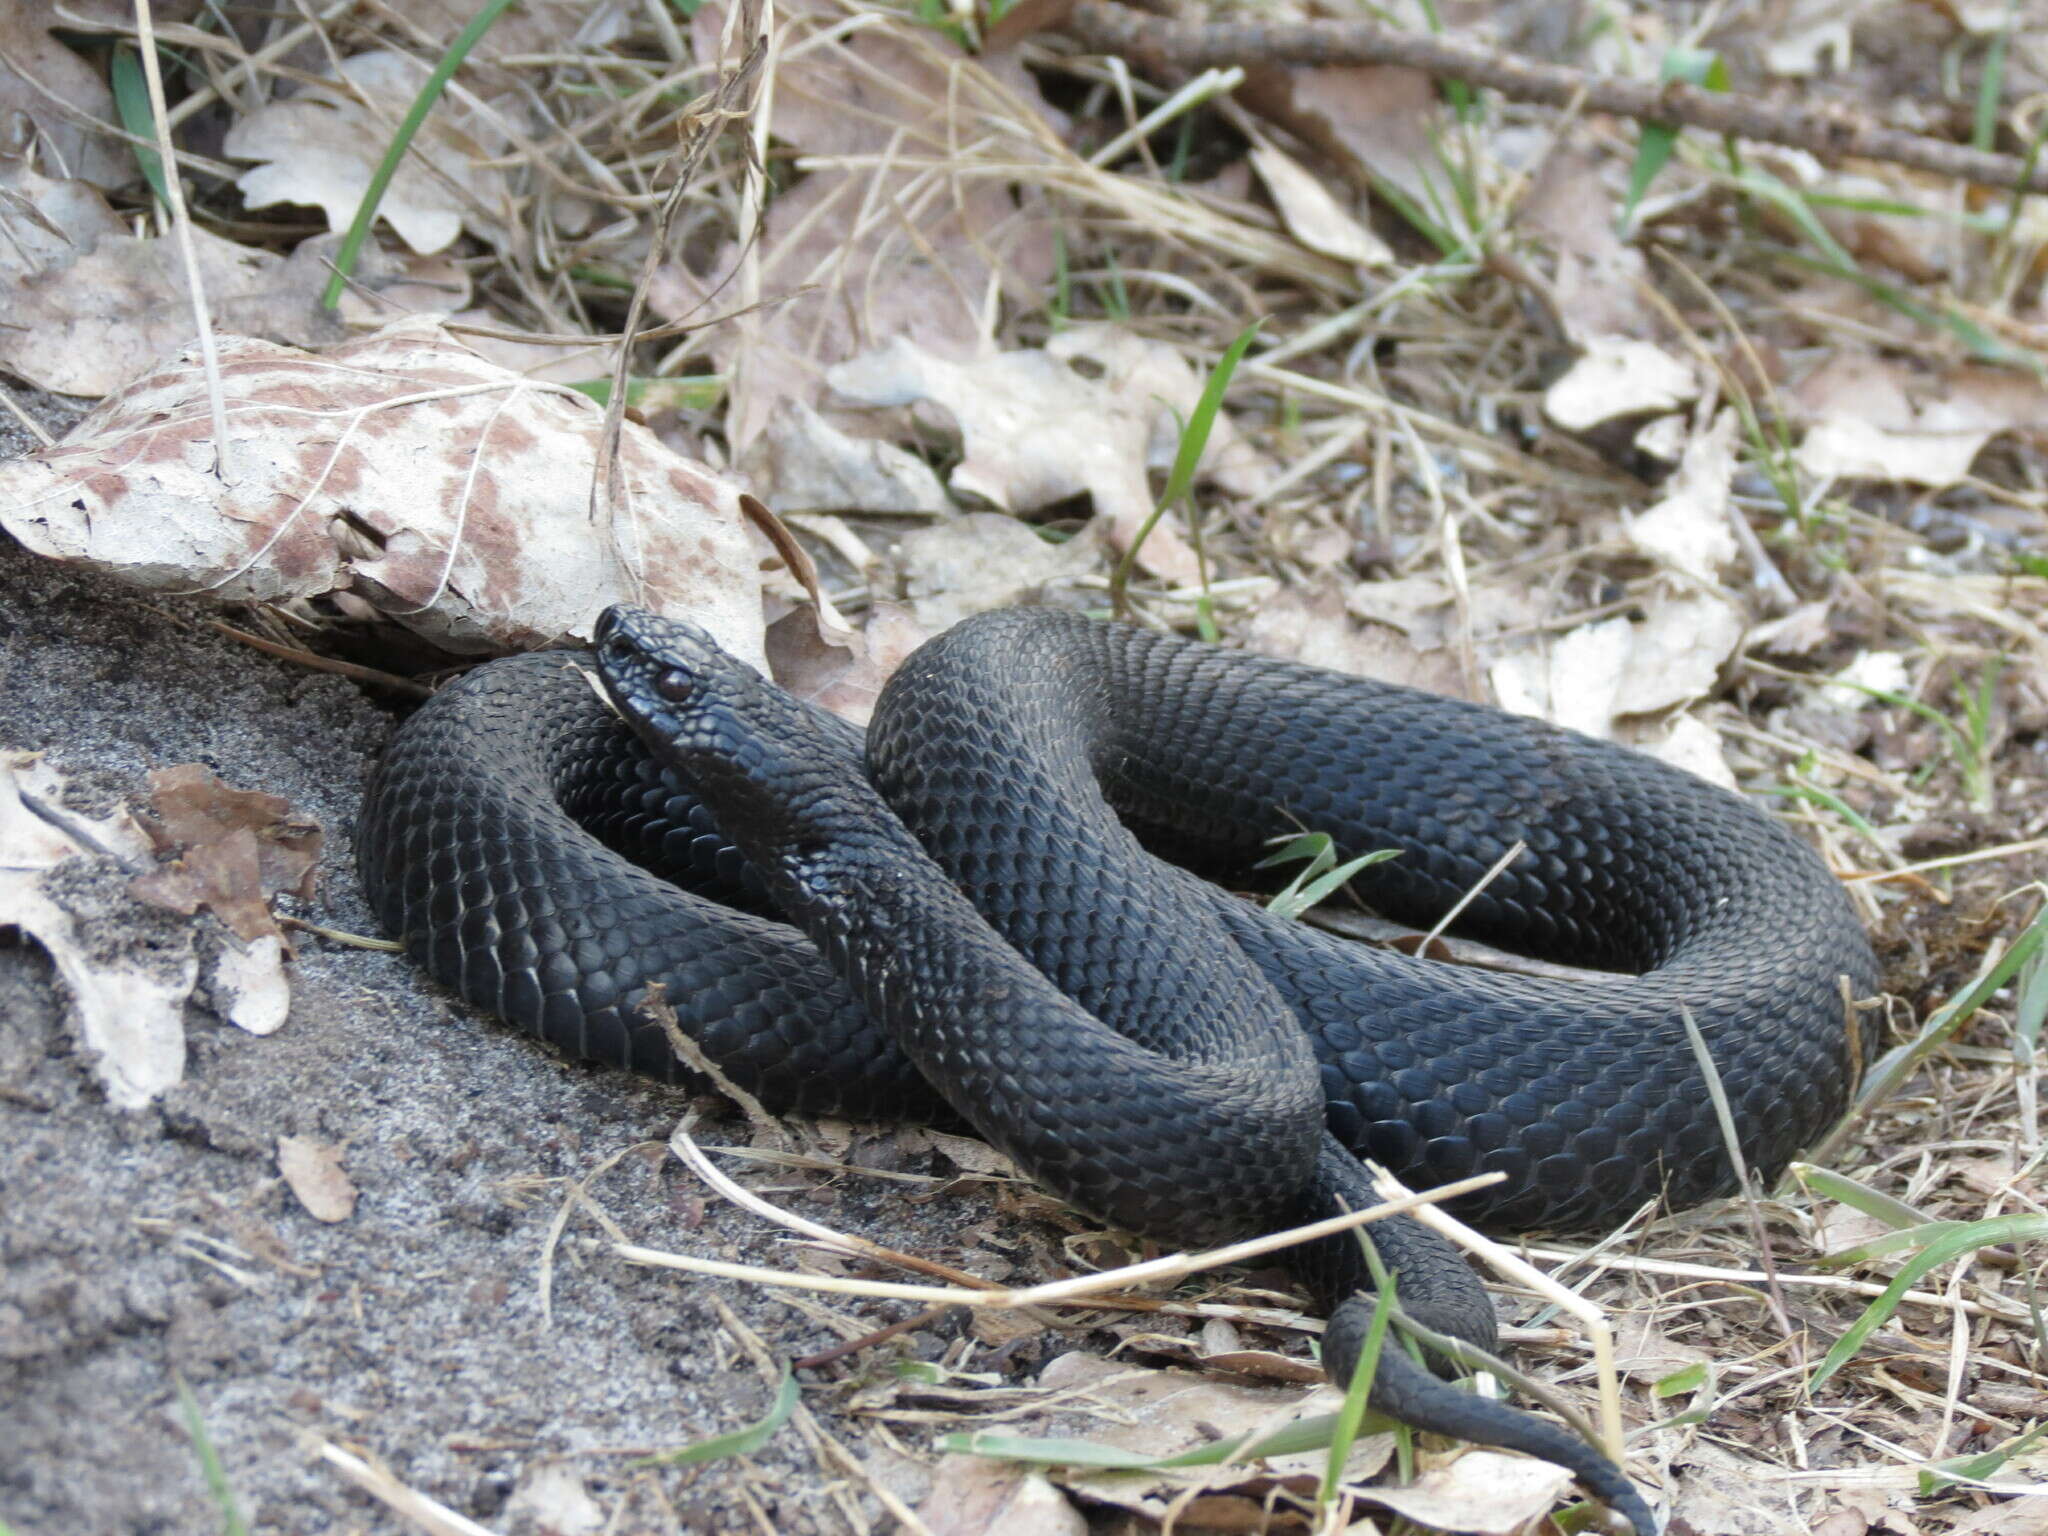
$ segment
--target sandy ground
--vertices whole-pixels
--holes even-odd
[[[406,1482],[505,1532],[548,1528],[526,1505],[562,1464],[624,1516],[616,1530],[847,1530],[812,1453],[787,1429],[756,1457],[684,1471],[632,1472],[629,1455],[744,1426],[770,1403],[771,1386],[719,1321],[715,1297],[786,1358],[840,1341],[783,1300],[755,1289],[636,1269],[574,1243],[600,1228],[578,1216],[555,1263],[553,1323],[540,1314],[541,1255],[569,1186],[625,1147],[665,1139],[687,1102],[675,1092],[574,1065],[455,1007],[398,957],[310,938],[300,944],[289,1023],[259,1039],[191,1008],[185,1081],[142,1113],[111,1110],[80,1055],[46,957],[9,932],[0,937],[0,1515],[19,1536],[216,1533],[224,1527],[179,1414],[175,1381],[189,1384],[251,1528],[282,1533],[409,1530],[313,1457],[306,1430],[380,1459]],[[203,605],[160,601],[45,563],[0,540],[0,746],[41,750],[85,788],[140,799],[149,769],[199,761],[230,784],[278,793],[327,829],[314,921],[359,933],[371,928],[352,875],[350,833],[362,781],[394,718],[350,683],[271,660],[202,628]],[[715,1257],[788,1264],[788,1249],[759,1220],[704,1198],[688,1172],[656,1152],[622,1158],[593,1191],[634,1240]],[[782,1173],[756,1181],[816,1217],[946,1260],[989,1206],[972,1192],[915,1205],[887,1183]],[[339,1142],[360,1197],[352,1218],[330,1226],[310,1217],[280,1179],[274,1152],[285,1134]],[[134,903],[118,869],[99,876],[111,942],[143,946],[180,919]],[[859,1420],[825,1421],[913,1502],[926,1474],[877,1446]],[[875,1327],[903,1315],[888,1303],[843,1308]],[[946,1341],[919,1333],[896,1347],[933,1355]]]

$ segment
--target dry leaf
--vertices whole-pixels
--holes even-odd
[[[1705,696],[1717,681],[1720,669],[1739,643],[1744,629],[1740,613],[1717,597],[1698,595],[1666,599],[1650,606],[1641,622],[1619,617],[1582,625],[1549,642],[1523,646],[1500,657],[1488,672],[1502,706],[1595,736],[1612,738],[1622,717],[1657,713]]]
[[[1050,1361],[1039,1377],[1039,1386],[1087,1390],[1074,1404],[1101,1415],[1104,1423],[1086,1434],[1095,1443],[1152,1456],[1170,1456],[1220,1438],[1273,1432],[1299,1419],[1335,1409],[1338,1394],[1327,1386],[1305,1393],[1296,1388],[1258,1387],[1214,1380],[1179,1370],[1136,1369],[1077,1352]],[[1133,1471],[1071,1469],[1058,1480],[1088,1497],[1159,1520],[1176,1500],[1195,1492],[1242,1492],[1257,1498],[1279,1481],[1291,1482],[1298,1493],[1313,1490],[1328,1458],[1325,1451],[1276,1456],[1259,1463]],[[1347,1482],[1375,1475],[1392,1459],[1392,1435],[1361,1436],[1346,1464]]]
[[[1356,583],[1346,594],[1347,610],[1360,619],[1388,626],[1407,635],[1419,651],[1432,651],[1447,644],[1456,619],[1455,596],[1442,578],[1425,573],[1412,576]]]
[[[1126,397],[1104,382],[1085,377],[1048,352],[1027,350],[996,354],[973,363],[952,363],[900,336],[883,348],[829,369],[828,382],[844,398],[873,406],[931,405],[953,418],[962,438],[964,456],[950,477],[953,491],[980,497],[1010,512],[1033,512],[1087,492],[1113,546],[1126,549],[1155,506],[1146,468],[1155,418],[1165,406]],[[1198,578],[1198,565],[1186,541],[1164,519],[1144,541],[1139,560],[1151,572],[1176,585]]]
[[[1285,587],[1263,600],[1247,625],[1244,637],[1247,649],[1345,673],[1461,697],[1472,696],[1459,666],[1445,649],[1423,651],[1402,630],[1377,622],[1353,623],[1341,593],[1325,588],[1307,591],[1297,587]]]
[[[949,1453],[939,1458],[930,1493],[916,1511],[933,1536],[1087,1536],[1088,1522],[1040,1472],[1011,1462]]]
[[[956,509],[934,472],[923,459],[887,441],[852,436],[836,427],[800,398],[782,401],[740,464],[760,498],[776,513],[857,511],[872,514],[948,515]]]
[[[1016,604],[1098,568],[1100,547],[1087,533],[1062,543],[1050,542],[1016,519],[994,513],[972,513],[904,536],[892,552],[902,592],[919,627],[938,634],[971,614]]]
[[[1424,72],[1393,66],[1288,67],[1253,66],[1237,95],[1255,111],[1280,125],[1336,162],[1355,186],[1365,187],[1375,179],[1386,181],[1422,208],[1448,213],[1460,206],[1445,177],[1441,153],[1444,116],[1434,80]]]
[[[1357,1491],[1363,1501],[1383,1506],[1412,1521],[1441,1530],[1484,1536],[1503,1536],[1524,1529],[1549,1512],[1572,1481],[1568,1471],[1551,1463],[1484,1449],[1471,1449],[1447,1463],[1426,1468],[1407,1486],[1372,1485]]]
[[[617,512],[593,528],[587,505],[604,413],[581,393],[525,380],[487,363],[426,320],[408,320],[319,356],[248,338],[222,337],[221,358],[232,444],[219,476],[200,368],[189,358],[108,399],[56,447],[0,465],[0,524],[32,550],[159,590],[210,592],[227,601],[272,601],[348,592],[447,648],[470,652],[530,647],[568,636],[584,638],[603,607],[622,600],[689,617],[714,632],[729,652],[762,666],[759,557],[739,514],[736,488],[721,475],[672,453],[636,424],[624,426]]]
[[[1987,368],[1963,368],[1938,376],[1923,375],[1904,363],[1857,354],[1836,354],[1792,390],[1792,399],[1810,425],[1795,456],[1800,469],[1815,478],[1897,481],[1931,487],[1949,486],[1964,478],[1979,451],[1993,437],[2007,430],[2039,431],[2048,420],[2048,392],[2031,379]]]
[[[1823,597],[1800,605],[1787,614],[1753,628],[1746,639],[1749,648],[1774,656],[1797,658],[1809,655],[1829,642],[1833,635],[1831,619],[1832,601]]]
[[[281,935],[268,905],[271,895],[285,890],[303,899],[311,899],[323,834],[317,824],[292,817],[286,800],[263,793],[230,789],[200,764],[185,764],[152,773],[151,819],[144,823],[157,852],[177,855],[134,882],[135,895],[188,916],[204,906],[246,942]]]
[[[737,453],[747,452],[781,401],[823,402],[825,368],[901,336],[940,357],[963,362],[981,350],[992,288],[1028,304],[1037,302],[1053,270],[1051,226],[1032,195],[1016,193],[1002,166],[1035,153],[1019,132],[989,135],[988,124],[1056,121],[1021,70],[1005,82],[933,30],[875,15],[871,25],[847,29],[843,13],[823,0],[797,0],[776,7],[781,36],[770,123],[775,140],[801,150],[802,179],[769,203],[757,250],[759,293],[790,300],[721,330],[710,343],[718,370],[734,377],[726,432]],[[672,263],[649,286],[650,305],[666,319],[701,318],[744,302],[743,286],[729,281],[741,259],[741,244],[731,241],[700,272]],[[699,59],[718,59],[726,7],[707,3],[695,11],[691,34]]]
[[[81,181],[50,180],[19,164],[0,163],[0,311],[11,323],[0,327],[0,365],[49,390],[99,397],[133,380],[193,339],[195,328],[182,259],[173,240],[132,236],[94,190]],[[333,316],[316,305],[337,241],[307,242],[286,259],[195,228],[193,238],[214,324],[309,343],[341,340],[349,333],[345,322],[363,307],[357,300]],[[373,285],[385,276],[391,263],[372,252],[362,276]]]
[[[1883,706],[1875,691],[1909,695],[1912,689],[1910,668],[1904,656],[1897,652],[1862,650],[1849,663],[1834,674],[1836,682],[1818,691],[1817,701],[1831,708],[1850,713]]]
[[[1070,324],[1051,337],[1044,346],[1046,354],[1069,365],[1084,359],[1101,390],[1132,403],[1151,422],[1146,461],[1153,469],[1168,471],[1178,454],[1183,426],[1197,411],[1208,381],[1179,349],[1116,324],[1099,322]],[[1238,497],[1262,496],[1279,473],[1279,466],[1242,437],[1227,413],[1217,412],[1197,468],[1198,478]]]
[[[981,1140],[925,1128],[923,1133],[931,1146],[964,1172],[988,1177],[1014,1180],[1020,1177],[1015,1166],[1007,1156]]]
[[[1636,547],[1665,568],[1709,585],[1737,558],[1739,550],[1731,522],[1731,492],[1736,465],[1737,419],[1733,409],[1723,410],[1711,427],[1687,443],[1679,467],[1667,484],[1664,498],[1627,524],[1627,537]]]
[[[528,1464],[521,1472],[519,1485],[506,1502],[505,1512],[514,1529],[529,1529],[555,1536],[596,1536],[611,1526],[606,1511],[589,1492],[581,1474],[566,1461],[540,1460]]]
[[[305,1210],[317,1220],[328,1223],[344,1222],[353,1214],[358,1192],[342,1167],[342,1148],[313,1138],[287,1135],[278,1138],[277,1163],[281,1176]]]
[[[1568,431],[1584,431],[1613,418],[1672,411],[1697,395],[1700,388],[1690,365],[1653,344],[1618,335],[1600,335],[1587,339],[1581,357],[1544,392],[1544,410],[1551,420]]]
[[[1288,230],[1310,248],[1337,259],[1373,269],[1388,265],[1394,260],[1390,247],[1349,213],[1322,183],[1296,160],[1267,143],[1253,145],[1249,157]]]
[[[1738,781],[1723,751],[1720,734],[1710,724],[1691,713],[1676,715],[1661,732],[1630,727],[1623,731],[1624,738],[1641,750],[1731,791],[1738,789]]]
[[[375,50],[341,60],[338,79],[333,73],[236,121],[226,135],[222,151],[232,158],[265,162],[239,176],[237,185],[251,209],[288,203],[322,208],[333,231],[349,228],[388,144],[428,76],[428,65],[395,51]],[[505,174],[490,162],[509,146],[504,133],[454,95],[444,95],[413,139],[408,153],[378,201],[378,215],[418,254],[442,251],[466,229],[482,238],[500,238],[513,209]]]
[[[1728,1451],[1706,1439],[1691,1441],[1673,1465],[1671,1482],[1674,1494],[1667,1521],[1668,1528],[1724,1536],[1782,1536],[1788,1529],[1799,1529],[1798,1488],[1789,1480],[1760,1478],[1756,1458]]]
[[[125,949],[99,941],[106,928],[103,912],[83,907],[89,896],[63,891],[52,877],[74,860],[111,856],[137,868],[148,861],[149,841],[125,811],[90,819],[63,807],[63,778],[37,754],[0,752],[0,925],[20,929],[45,949],[72,1001],[84,1045],[111,1104],[123,1109],[140,1108],[181,1078],[185,1055],[183,1009],[198,978],[198,962],[188,941]]]
[[[897,604],[882,602],[871,605],[863,628],[836,642],[821,635],[815,608],[807,605],[793,610],[767,627],[765,644],[771,675],[780,686],[797,697],[863,726],[868,721],[883,684],[900,663],[933,633]]]
[[[594,53],[631,32],[639,6],[632,0],[524,0],[500,15],[478,41],[470,59],[488,61],[541,53],[564,55]],[[473,0],[408,0],[404,13],[408,26],[439,45],[452,43],[460,31],[474,20],[478,10]]]
[[[32,128],[40,159],[65,174],[109,191],[140,180],[133,149],[110,132],[96,131],[92,124],[113,124],[119,119],[103,71],[50,35],[49,28],[95,21],[133,27],[133,0],[68,0],[61,17],[50,0],[12,0],[0,6],[0,123],[13,122],[18,112]],[[159,27],[192,14],[200,0],[155,0],[153,14]]]
[[[1521,226],[1540,238],[1554,256],[1549,290],[1567,339],[1586,346],[1603,337],[1647,337],[1656,333],[1656,315],[1640,294],[1647,278],[1643,253],[1623,240],[1616,230],[1619,209],[1607,179],[1607,159],[1573,148],[1560,148],[1543,161],[1517,219]]]

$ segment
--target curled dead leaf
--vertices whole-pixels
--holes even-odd
[[[189,916],[204,906],[245,942],[282,937],[269,906],[271,896],[286,891],[304,900],[312,897],[323,833],[317,824],[291,815],[287,801],[261,792],[231,789],[198,763],[153,772],[150,815],[143,823],[157,852],[175,857],[132,882],[135,895],[154,904]]]
[[[320,355],[245,337],[221,337],[220,356],[231,443],[216,445],[197,359],[181,359],[106,400],[59,445],[0,465],[0,525],[38,555],[80,563],[140,586],[246,602],[348,594],[452,651],[531,648],[565,637],[586,638],[603,607],[622,600],[691,617],[752,665],[762,665],[759,559],[729,479],[666,448],[641,426],[623,426],[613,502],[593,528],[589,495],[604,413],[585,395],[497,368],[447,336],[432,319],[409,319]]]

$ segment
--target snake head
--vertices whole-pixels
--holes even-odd
[[[613,605],[600,614],[593,637],[601,676],[617,707],[638,726],[642,720],[677,715],[703,706],[703,694],[719,692],[727,671],[744,670],[702,627],[627,605]]]
[[[722,649],[705,629],[636,608],[616,605],[602,613],[594,633],[598,675],[615,707],[660,760],[700,794],[720,826],[790,903],[819,892],[821,852],[894,830],[912,849],[916,846],[864,778],[858,756],[830,737],[820,716]]]
[[[696,785],[717,810],[716,785],[725,778],[779,778],[783,769],[773,761],[800,711],[795,702],[729,653],[703,627],[621,604],[604,610],[594,631],[598,675],[614,705],[657,756]]]

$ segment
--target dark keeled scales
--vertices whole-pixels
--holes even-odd
[[[1420,1185],[1491,1169],[1509,1177],[1466,1207],[1494,1224],[1571,1226],[1607,1222],[1660,1192],[1683,1204],[1727,1185],[1721,1135],[1679,1015],[1688,1006],[1712,1048],[1750,1161],[1770,1174],[1842,1108],[1849,1080],[1839,978],[1865,995],[1876,969],[1847,900],[1814,853],[1746,802],[1645,756],[1488,709],[1037,609],[973,619],[918,652],[891,683],[867,745],[872,778],[956,886],[1069,995],[1138,1041],[1243,1077],[1242,1120],[1297,1119],[1306,1060],[1270,994],[1226,954],[1228,933],[1305,1023],[1333,1131]],[[447,690],[409,722],[372,785],[359,838],[364,883],[381,917],[442,981],[572,1053],[674,1075],[668,1042],[633,1004],[658,979],[712,1060],[773,1106],[855,1116],[943,1117],[946,1106],[797,931],[719,903],[765,908],[765,891],[704,813],[599,700],[571,657],[496,662]],[[1269,1192],[1231,1193],[1247,1165],[1297,1157],[1196,1135],[1160,1109],[1142,1072],[1033,1050],[1028,1039],[960,1048],[1004,1078],[1043,1073],[1039,1163],[1058,1163],[1064,1139],[1112,1146],[1104,1168],[1041,1174],[1082,1202],[1172,1242],[1235,1235],[1257,1210],[1279,1225]],[[1356,883],[1381,911],[1427,925],[1520,839],[1529,849],[1468,908],[1459,930],[1558,961],[1644,973],[1574,984],[1434,965],[1330,939],[1134,853],[1095,785],[1150,844],[1207,870],[1246,869],[1275,837],[1315,827],[1348,852],[1400,848]],[[943,974],[911,979],[929,993],[971,991],[984,969],[970,943]],[[832,772],[859,772],[861,740],[836,722],[820,738]],[[1484,1432],[1563,1461],[1558,1448]],[[1455,1306],[1486,1310],[1468,1285]]]

